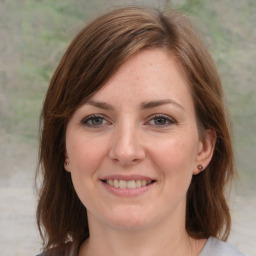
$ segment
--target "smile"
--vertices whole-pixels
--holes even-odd
[[[109,186],[117,188],[122,188],[127,189],[125,188],[132,189],[143,187],[148,185],[154,182],[154,180],[125,180],[119,179],[121,180],[115,179],[108,179],[103,181],[109,185]]]

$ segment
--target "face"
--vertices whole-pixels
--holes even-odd
[[[71,173],[73,183],[78,196],[87,209],[89,224],[100,223],[100,225],[112,228],[129,229],[145,228],[155,225],[173,222],[185,226],[185,216],[186,194],[193,175],[199,172],[197,165],[202,164],[205,168],[210,160],[213,146],[206,137],[203,143],[200,139],[192,97],[185,77],[176,59],[160,49],[143,50],[128,60],[104,87],[87,102],[75,111],[67,126],[66,137],[66,151],[70,165],[64,167]]]

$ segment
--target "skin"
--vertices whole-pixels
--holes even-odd
[[[178,62],[174,57],[160,49],[150,49],[138,53],[123,64],[110,81],[85,104],[75,111],[67,126],[66,137],[66,153],[68,157],[69,165],[65,165],[66,170],[71,173],[72,180],[78,196],[87,209],[90,232],[90,237],[81,247],[79,255],[110,255],[114,256],[141,255],[198,255],[205,244],[205,240],[194,240],[187,235],[185,228],[185,218],[186,194],[193,175],[197,175],[201,171],[196,167],[200,164],[206,167],[210,161],[214,150],[215,136],[214,132],[210,130],[204,131],[204,137],[199,135],[193,101],[187,80]],[[101,180],[110,175],[120,175],[128,179],[133,175],[143,175],[155,181],[146,192],[133,196],[118,195],[108,190],[106,184]]]

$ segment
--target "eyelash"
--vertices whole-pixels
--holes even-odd
[[[93,127],[95,128],[103,126],[105,124],[100,123],[102,124],[93,124],[92,122],[96,120],[97,119],[99,119],[103,121],[101,122],[106,122],[108,123],[104,117],[104,116],[96,114],[91,114],[93,115],[90,115],[85,118],[81,121],[82,124],[87,126],[89,127]],[[90,122],[92,123],[89,123]]]
[[[176,121],[170,117],[166,115],[162,114],[157,114],[150,116],[149,121],[148,121],[145,123],[156,127],[167,127],[173,124],[176,124]],[[103,126],[106,124],[110,124],[105,118],[103,115],[95,114],[93,114],[88,116],[81,121],[81,124],[86,126],[89,127],[98,128]],[[159,124],[153,123],[155,124],[150,124],[151,121],[156,121],[157,119],[160,120],[164,121],[164,124]],[[93,124],[93,120],[94,121],[97,119],[101,120],[101,123],[99,124]]]
[[[176,121],[170,117],[166,115],[162,114],[158,114],[151,116],[149,121],[146,123],[150,123],[152,121],[156,121],[158,118],[158,120],[161,119],[165,121],[165,123],[163,124],[152,124],[153,126],[160,127],[165,127],[169,126],[173,124],[176,124]]]

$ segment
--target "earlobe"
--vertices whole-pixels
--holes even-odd
[[[69,158],[66,152],[65,154],[65,158],[64,167],[67,172],[70,172],[70,168],[69,170],[70,164]]]
[[[204,137],[202,141],[200,143],[198,153],[196,159],[196,165],[194,169],[193,174],[196,175],[205,170],[212,158],[214,152],[216,140],[216,133],[215,131],[211,129],[208,129],[204,131]]]
[[[70,167],[70,163],[66,160],[64,163],[64,169],[68,172],[70,172],[70,168],[68,167]]]

